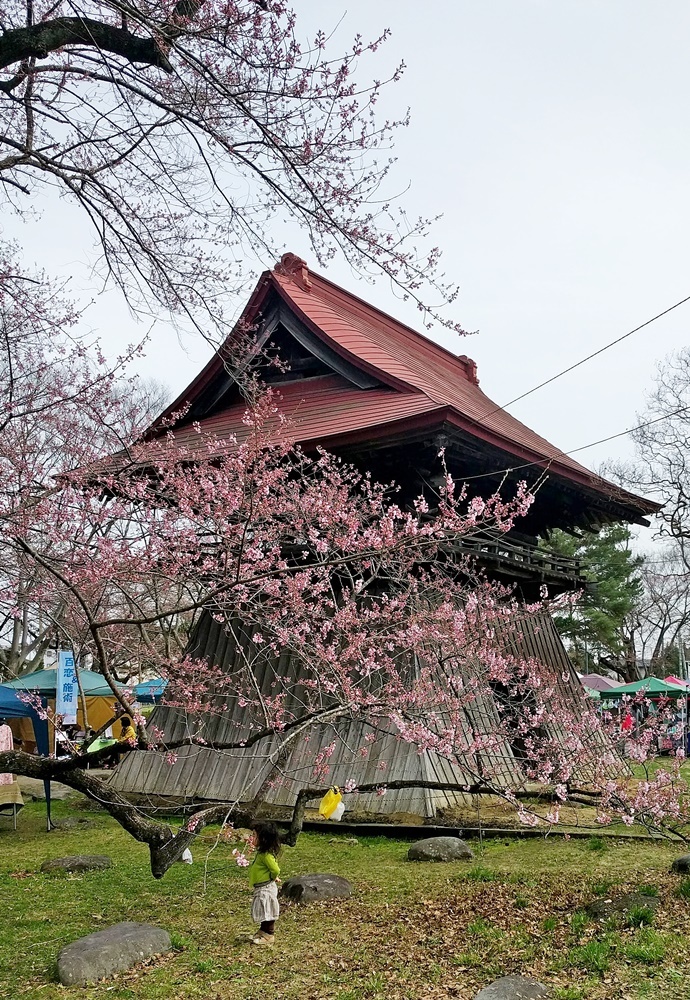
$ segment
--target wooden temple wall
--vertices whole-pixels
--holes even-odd
[[[365,745],[365,737],[374,731],[365,723],[345,720],[332,727],[309,730],[308,737],[296,741],[284,766],[285,776],[269,788],[265,798],[267,807],[273,807],[277,814],[293,805],[298,789],[323,781],[313,779],[314,758],[318,748],[330,744],[337,732],[336,746],[330,761],[329,783],[343,786],[349,778],[358,784],[381,783],[398,780],[456,783],[461,787],[472,779],[459,762],[451,762],[433,753],[418,753],[414,746],[389,733],[377,732],[375,741]],[[173,764],[162,754],[141,751],[127,755],[112,777],[112,786],[126,795],[177,802],[249,802],[271,768],[269,757],[276,744],[266,740],[249,749],[221,751],[194,746],[180,749]],[[417,788],[347,796],[347,808],[360,818],[400,820],[412,816],[429,821],[470,803],[469,795]],[[585,695],[551,619],[544,615],[525,619],[517,639],[514,635],[511,644],[516,654],[539,659],[555,677],[559,693],[576,711]],[[163,730],[169,743],[193,734],[213,743],[234,743],[248,736],[246,713],[239,705],[219,706],[218,710],[198,717],[172,707],[156,707],[149,724]],[[189,651],[228,671],[236,669],[242,653],[211,615],[203,615]],[[505,740],[493,752],[471,762],[474,773],[478,767],[508,788],[521,779],[520,765]],[[468,727],[477,732],[494,733],[499,710],[492,697],[483,696],[467,707]],[[293,677],[296,707],[302,672],[298,659],[281,655],[272,669],[265,669],[260,684],[263,696],[275,693],[272,686],[276,675]],[[370,751],[365,759],[359,751],[364,744]]]

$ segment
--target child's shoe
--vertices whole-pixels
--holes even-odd
[[[276,936],[260,932],[253,937],[251,942],[253,945],[270,947],[274,947],[275,937]]]

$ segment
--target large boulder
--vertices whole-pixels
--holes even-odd
[[[60,950],[57,963],[59,981],[66,986],[82,986],[127,970],[152,957],[172,951],[172,945],[168,932],[156,926],[133,922],[123,922],[75,941]]]
[[[45,784],[43,780],[22,776],[18,776],[18,780],[23,796],[34,801],[45,801]],[[63,800],[78,795],[73,789],[68,786],[53,780],[50,784],[50,793],[52,801]]]
[[[659,906],[660,900],[658,896],[650,896],[636,891],[619,896],[599,899],[588,905],[585,909],[588,914],[596,920],[603,921],[615,916],[623,917],[633,909],[645,908],[654,911]]]
[[[690,854],[686,854],[674,860],[671,867],[672,872],[680,874],[690,874]]]
[[[78,873],[95,870],[103,870],[111,868],[113,864],[111,858],[107,856],[91,855],[77,855],[47,860],[41,866],[41,871],[46,873],[59,872]]]
[[[310,874],[288,878],[281,888],[281,896],[294,901],[302,903],[327,899],[347,899],[352,895],[353,887],[348,880],[340,876],[328,874]]]
[[[419,861],[448,862],[458,860],[468,860],[473,859],[474,855],[470,847],[461,838],[450,836],[439,836],[422,840],[415,843],[408,849],[408,860]]]
[[[518,975],[509,975],[495,981],[484,988],[475,996],[474,1000],[539,1000],[550,996],[548,987],[534,979]]]

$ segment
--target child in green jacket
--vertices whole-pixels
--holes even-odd
[[[252,944],[272,947],[274,943],[275,923],[279,916],[279,908],[277,887],[280,883],[280,870],[277,860],[281,847],[280,839],[275,823],[259,823],[255,828],[257,839],[257,851],[249,870],[249,883],[253,891],[251,911],[252,919],[260,925],[257,933],[252,939]]]

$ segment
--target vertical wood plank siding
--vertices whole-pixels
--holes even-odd
[[[350,778],[361,784],[402,780],[425,780],[457,783],[460,788],[471,779],[460,761],[450,761],[432,753],[421,754],[393,732],[377,733],[366,758],[359,751],[372,728],[355,718],[332,727],[317,727],[295,743],[284,766],[285,777],[275,782],[266,794],[266,804],[278,807],[292,806],[299,788],[314,783],[312,772],[316,750],[331,743],[337,734],[328,781],[342,786]],[[250,801],[271,767],[270,756],[277,746],[274,738],[246,750],[221,751],[192,746],[178,750],[176,763],[169,763],[162,753],[138,752],[127,755],[114,774],[111,782],[118,791],[164,798],[242,802]],[[584,705],[584,692],[549,615],[526,618],[506,644],[517,657],[539,659],[554,682],[555,699],[564,700],[574,712]],[[163,731],[168,742],[201,732],[208,742],[228,743],[245,739],[248,734],[244,710],[235,703],[223,711],[220,699],[217,712],[197,716],[161,705],[154,710],[150,723]],[[384,818],[407,814],[431,821],[444,811],[468,804],[464,793],[449,793],[426,789],[402,789],[353,797],[347,805],[362,814]],[[207,613],[202,618],[190,644],[190,652],[229,672],[238,669],[242,650]],[[521,778],[521,770],[507,742],[503,741],[491,752],[473,757],[472,770],[485,769],[506,786]],[[495,731],[499,711],[493,698],[482,694],[466,708],[468,729],[489,734]],[[268,695],[276,674],[293,677],[294,703],[297,707],[302,668],[296,659],[283,655],[260,678],[261,693]],[[549,720],[545,728],[556,741],[564,736]],[[247,650],[250,641],[240,630],[240,646]]]

